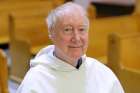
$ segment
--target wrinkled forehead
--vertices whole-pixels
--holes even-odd
[[[68,6],[63,8],[62,6],[62,8],[58,8],[58,12],[57,10],[58,14],[62,15],[67,14],[72,14],[70,13],[77,14],[78,13],[82,15],[86,15],[86,13],[83,8],[76,6]]]
[[[69,20],[70,21],[74,21],[74,20],[82,23],[82,22],[86,24],[87,23],[87,19],[86,14],[83,9],[82,9],[78,7],[69,7],[71,8],[66,8],[62,10],[58,11],[57,12],[57,22],[67,22]]]
[[[72,12],[76,11],[74,12],[79,11],[82,13],[86,12],[86,10],[79,5],[74,3],[67,3],[61,6],[56,8],[55,11],[59,13],[65,13],[63,12],[67,13],[65,12],[69,13],[67,12]]]
[[[76,25],[74,26],[78,25],[76,26],[80,25],[84,25],[87,24],[86,19],[84,18],[85,17],[77,13],[70,13],[72,14],[67,15],[69,14],[65,14],[60,17],[57,22],[60,24],[67,25]]]

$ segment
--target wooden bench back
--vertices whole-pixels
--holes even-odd
[[[8,93],[8,74],[7,61],[6,57],[3,50],[0,49],[0,93]]]
[[[2,13],[4,14],[2,14],[1,12],[0,17],[0,44],[3,44],[9,42],[9,38],[8,27],[8,18],[7,14]]]
[[[16,40],[21,40],[25,41],[29,43],[31,47],[42,45],[46,45],[51,41],[48,38],[48,31],[47,26],[45,22],[45,19],[47,15],[50,10],[51,9],[45,10],[47,9],[43,10],[38,13],[35,12],[31,13],[27,13],[27,10],[26,13],[22,12],[15,12],[9,17],[11,18],[10,22],[11,26],[10,25],[11,29],[10,27],[11,31],[10,32],[11,38],[11,40],[18,39]]]
[[[121,32],[125,33],[138,31],[139,29],[139,27],[136,19],[135,16],[121,16],[119,17],[112,17],[99,19],[91,20],[90,24],[89,37],[89,48],[87,52],[87,55],[97,58],[103,56],[107,55],[107,38],[109,34],[109,33],[114,32]]]
[[[113,33],[109,35],[108,44],[109,48],[108,46],[108,65],[116,74],[119,78],[125,90],[125,93],[139,93],[140,91],[140,86],[139,88],[140,82],[140,50],[139,51],[140,43],[140,33],[135,33],[131,32],[133,33],[124,33],[126,34],[118,33]]]
[[[43,10],[45,11],[45,9],[48,10],[53,8],[54,7],[55,7],[53,2],[49,1],[36,1],[38,2],[34,1],[36,2],[9,2],[11,3],[4,2],[0,3],[0,21],[1,19],[0,24],[0,44],[9,43],[9,30],[8,32],[9,27],[9,23],[8,18],[9,14],[11,14],[11,12],[23,11],[22,12],[21,14],[30,13],[28,14],[33,13],[39,13]],[[46,11],[46,13],[47,12],[49,11]]]
[[[136,70],[140,70],[140,48],[139,50],[140,46],[140,32],[135,32],[137,33],[130,32],[132,33],[114,33],[110,35],[109,36],[109,40],[110,40],[108,44],[109,47],[108,48],[109,53],[112,53],[108,55],[111,56],[115,55],[118,59],[114,59],[117,61],[124,67],[126,68],[130,68]]]
[[[49,1],[32,1],[26,2],[28,1],[24,2],[9,2],[11,3],[7,2],[1,2],[0,5],[0,12],[9,13],[13,11],[22,10],[27,10],[30,9],[28,10],[33,9],[39,9],[51,7],[49,6],[53,4],[53,2]]]

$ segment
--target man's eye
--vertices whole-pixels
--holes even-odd
[[[79,31],[82,32],[86,32],[88,30],[85,28],[80,28]]]
[[[79,31],[85,31],[85,29],[84,28],[80,28]]]
[[[65,32],[72,31],[72,29],[68,28],[64,29]]]
[[[72,33],[72,28],[65,28],[64,31],[64,33],[68,34]]]

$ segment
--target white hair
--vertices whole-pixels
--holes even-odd
[[[89,28],[89,20],[87,16],[86,10],[81,6],[77,4],[72,2],[67,2],[69,3],[66,3],[58,7],[50,12],[50,13],[46,19],[46,20],[48,27],[49,34],[52,28],[53,29],[55,26],[57,22],[60,17],[64,17],[61,15],[63,15],[67,12],[72,12],[70,11],[74,12],[77,12],[76,10],[78,9],[78,13],[79,11],[85,20],[85,24],[86,23],[88,27],[86,28]]]

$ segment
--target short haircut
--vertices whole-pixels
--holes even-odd
[[[82,15],[85,20],[85,24],[86,23],[88,27],[86,28],[89,28],[89,19],[88,19],[86,10],[81,6],[75,3],[71,2],[68,2],[64,4],[51,11],[46,19],[47,25],[48,25],[48,29],[50,32],[52,28],[53,29],[55,26],[59,18],[61,18],[61,16],[67,12],[70,12],[68,11],[72,12],[71,11],[76,12],[76,10],[77,8]]]

